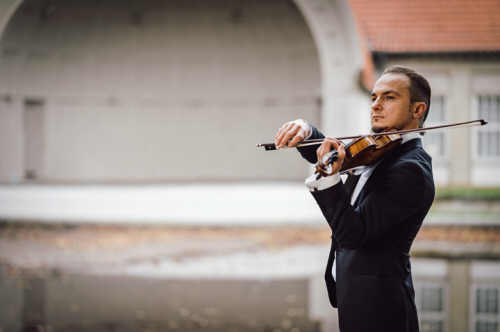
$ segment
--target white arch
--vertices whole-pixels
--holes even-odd
[[[351,10],[346,0],[294,0],[304,16],[310,28],[318,48],[320,60],[322,83],[322,128],[328,134],[337,136],[361,131],[366,132],[368,128],[367,104],[358,84],[358,76],[362,67],[362,55],[359,37]]]
[[[346,0],[294,0],[310,28],[318,49],[319,59],[321,68],[322,90],[322,119],[321,128],[331,135],[342,135],[360,131],[364,132],[368,128],[366,104],[363,102],[364,98],[358,86],[358,76],[362,66],[362,57],[358,34],[351,10]],[[3,34],[8,22],[23,0],[2,0],[0,4],[0,38]]]
[[[14,14],[17,9],[21,4],[24,0],[4,0],[0,1],[0,37],[3,36],[4,31],[10,19]]]

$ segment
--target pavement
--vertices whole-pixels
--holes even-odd
[[[330,239],[330,231],[312,197],[301,183],[274,183],[230,184],[128,185],[0,185],[0,220],[7,221],[0,225],[0,261],[23,268],[60,269],[78,272],[82,270],[98,273],[103,271],[120,274],[171,275],[186,276],[190,275],[252,276],[256,277],[314,275],[320,273]],[[412,255],[421,257],[500,259],[500,211],[494,206],[459,204],[447,202],[434,205],[412,248]]]
[[[301,226],[271,227],[187,227],[161,226],[71,225],[2,223],[0,227],[0,262],[15,268],[54,272],[61,271],[74,273],[146,276],[150,277],[211,278],[252,278],[263,279],[309,277],[322,274],[329,249],[331,231],[326,227],[305,227]],[[413,245],[411,255],[415,257],[450,259],[500,259],[500,229],[496,227],[423,226]]]
[[[251,228],[241,229],[235,228],[161,227],[105,226],[85,225],[79,226],[27,224],[4,224],[0,229],[0,262],[17,268],[92,274],[141,275],[152,277],[198,277],[251,278],[292,278],[321,274],[322,264],[327,257],[329,236],[327,230],[318,228],[309,229],[297,227],[287,229],[279,228]]]

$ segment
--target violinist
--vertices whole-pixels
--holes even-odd
[[[361,332],[376,331],[413,332],[419,330],[409,253],[412,244],[433,201],[435,192],[430,156],[424,150],[418,133],[404,134],[401,143],[372,165],[349,175],[344,183],[341,179],[339,173],[346,155],[344,144],[334,138],[326,137],[318,148],[311,146],[298,147],[300,154],[311,163],[315,163],[335,148],[338,152],[338,158],[330,165],[331,171],[325,175],[312,174],[305,182],[332,231],[330,252],[326,267],[325,277],[328,294],[332,306],[338,309],[340,332]],[[431,91],[428,81],[414,70],[399,66],[394,66],[385,70],[374,86],[371,96],[371,126],[374,133],[418,128],[422,127],[429,111]],[[294,147],[305,139],[315,139],[324,137],[320,131],[303,120],[299,119],[284,124],[277,132],[274,143],[278,147]]]

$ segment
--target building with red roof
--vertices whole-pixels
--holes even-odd
[[[391,54],[425,53],[478,52],[500,52],[500,0],[478,0],[474,1],[464,0],[405,1],[395,0],[379,1],[357,0],[349,0],[360,30],[367,42],[368,47],[371,52]]]
[[[498,185],[499,174],[494,170],[500,167],[500,0],[469,1],[465,0],[404,1],[394,0],[382,1],[348,0],[366,51],[363,81],[366,88],[370,89],[376,77],[389,65],[400,64],[412,67],[428,78],[433,89],[433,95],[427,126],[447,122],[459,122],[483,117],[489,124],[485,127],[427,133],[424,138],[427,148],[433,155],[436,179],[441,184],[466,185]]]

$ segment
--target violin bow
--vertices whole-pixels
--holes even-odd
[[[452,127],[471,126],[482,126],[487,124],[488,122],[483,119],[477,119],[479,120],[474,120],[456,123],[440,125],[428,127],[403,130],[393,131],[363,135],[348,136],[342,137],[336,137],[337,140],[355,139],[366,136],[370,136],[374,137],[388,135],[398,134],[402,134],[414,132],[423,132],[427,131]],[[325,138],[319,139],[313,139],[305,140],[298,144],[296,147],[312,146],[317,145],[321,145],[324,139]],[[274,143],[261,143],[256,145],[259,147],[263,147],[266,151],[279,150]]]

